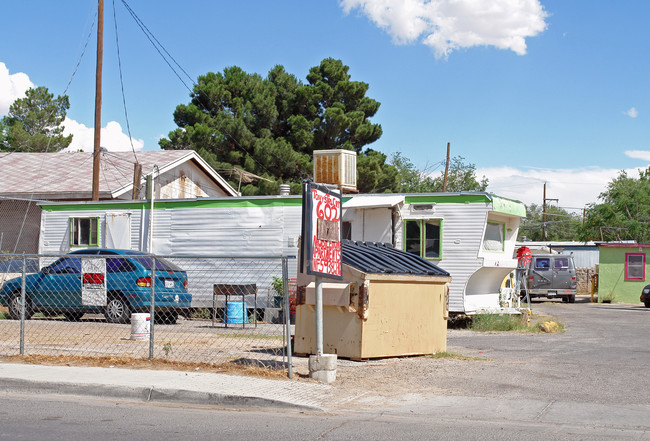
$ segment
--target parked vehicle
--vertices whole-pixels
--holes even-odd
[[[532,256],[532,259],[525,272],[524,289],[521,290],[520,295],[523,299],[527,293],[530,299],[538,297],[555,298],[560,298],[565,302],[574,303],[577,290],[577,283],[575,265],[572,255],[560,254],[539,254]]]
[[[23,272],[23,259],[11,259],[1,262],[0,263],[0,287],[1,289],[5,281],[18,277],[21,277]],[[38,259],[32,258],[25,258],[25,274],[31,274],[39,271]]]
[[[77,321],[86,313],[103,313],[109,323],[129,323],[132,312],[149,312],[151,295],[152,271],[155,261],[155,316],[163,323],[175,323],[181,310],[191,307],[191,295],[187,289],[187,273],[172,263],[149,254],[130,250],[102,249],[85,249],[70,253],[42,269],[37,273],[25,276],[25,318],[31,318],[34,313],[40,312],[46,315],[64,315],[68,320]],[[14,319],[20,319],[21,309],[21,290],[22,276],[6,281],[0,292],[0,304],[8,307],[10,316]],[[82,259],[100,256],[105,259],[105,273],[98,271],[82,273]]]
[[[650,285],[648,285],[643,288],[640,298],[640,301],[643,302],[646,308],[650,308]]]

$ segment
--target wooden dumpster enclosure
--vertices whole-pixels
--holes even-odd
[[[344,358],[359,359],[431,354],[446,351],[448,289],[451,278],[448,273],[418,256],[381,244],[344,241],[342,245],[343,282],[323,283],[323,348],[325,353],[332,353]],[[315,325],[314,284],[307,275],[300,274],[298,278],[298,298],[296,310],[295,347],[296,354],[314,354],[316,349],[315,338]]]

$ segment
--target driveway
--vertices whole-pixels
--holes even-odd
[[[584,297],[580,303],[538,302],[531,304],[534,315],[551,317],[565,324],[566,332],[557,334],[501,332],[475,332],[467,330],[448,330],[448,351],[467,358],[435,359],[423,357],[381,360],[365,363],[340,360],[336,388],[346,396],[345,406],[349,408],[352,402],[365,406],[376,406],[421,410],[423,403],[432,403],[444,396],[447,403],[453,397],[467,409],[477,408],[480,402],[495,411],[495,403],[509,403],[525,412],[525,403],[534,401],[536,406],[568,406],[565,412],[585,411],[591,406],[617,406],[624,413],[628,411],[627,406],[646,412],[650,411],[650,388],[644,374],[650,365],[650,347],[648,340],[650,309],[634,304],[592,304]],[[642,419],[650,428],[650,417]],[[509,413],[518,412],[507,405]]]

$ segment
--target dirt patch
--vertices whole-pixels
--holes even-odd
[[[232,362],[217,364],[186,362],[158,359],[153,360],[125,357],[110,356],[106,357],[92,357],[61,355],[57,356],[43,355],[17,355],[0,358],[3,362],[61,366],[113,367],[131,369],[168,370],[191,371],[222,373],[269,378],[287,378],[287,372],[257,366],[253,366],[240,363],[236,360]]]

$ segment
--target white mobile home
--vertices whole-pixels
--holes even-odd
[[[151,251],[161,255],[182,255],[223,257],[296,256],[301,226],[301,196],[265,196],[261,197],[209,198],[155,201],[152,220],[150,201],[128,201],[61,203],[43,203],[39,253],[62,253],[78,247],[99,246]],[[342,237],[360,241],[385,242],[430,260],[451,274],[449,307],[451,312],[471,314],[483,309],[498,309],[500,305],[500,286],[503,279],[516,265],[513,254],[520,218],[526,216],[523,203],[498,197],[487,193],[464,192],[403,195],[344,195]],[[212,294],[206,289],[204,294],[193,293],[193,306],[204,306],[211,302]],[[94,237],[81,237],[70,232],[81,231],[82,224],[97,232]],[[256,283],[268,285],[271,274],[259,274]],[[295,261],[290,267],[290,274],[296,275]]]

